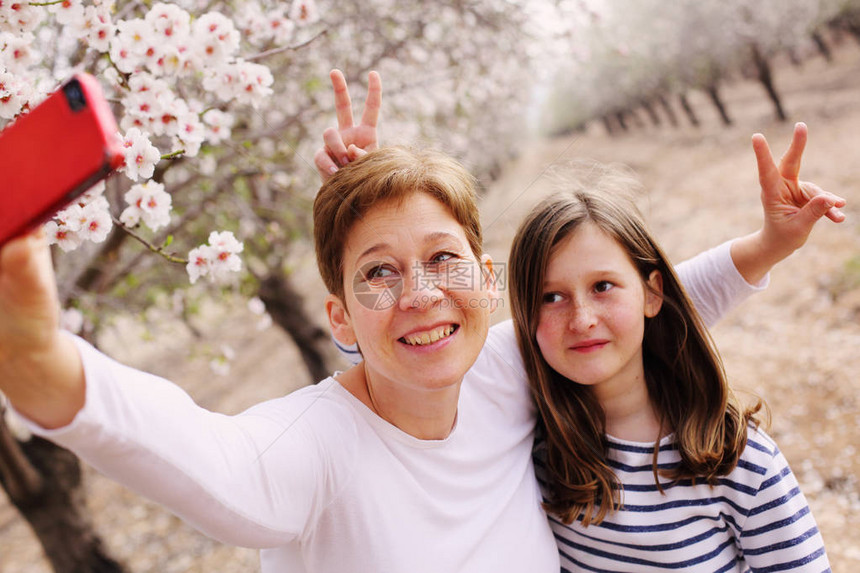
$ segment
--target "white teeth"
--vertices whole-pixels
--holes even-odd
[[[411,345],[426,345],[437,341],[450,335],[456,328],[452,325],[441,327],[434,330],[417,335],[403,336],[404,341]]]

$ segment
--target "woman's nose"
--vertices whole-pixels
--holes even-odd
[[[444,297],[441,287],[441,279],[438,273],[421,265],[416,264],[407,277],[404,277],[404,288],[399,301],[401,310],[418,309],[425,309],[433,306]]]

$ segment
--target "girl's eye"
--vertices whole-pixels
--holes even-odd
[[[610,290],[614,287],[613,283],[606,281],[600,281],[595,284],[594,288],[595,292],[600,293],[604,293]]]
[[[545,293],[543,296],[543,303],[550,304],[561,301],[561,295],[557,293]]]

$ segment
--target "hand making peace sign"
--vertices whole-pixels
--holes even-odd
[[[816,184],[798,180],[801,160],[808,136],[807,126],[803,123],[796,123],[792,140],[788,150],[777,165],[774,160],[765,137],[761,134],[753,134],[752,141],[757,161],[764,213],[763,239],[775,245],[781,245],[786,251],[786,256],[804,244],[816,222],[824,215],[836,223],[844,221],[845,216],[839,209],[847,204],[844,199],[821,189]]]
[[[358,125],[354,125],[352,105],[345,77],[341,71],[336,69],[331,71],[330,76],[333,87],[338,124],[338,128],[328,128],[323,132],[324,146],[315,153],[314,162],[324,183],[339,168],[378,147],[377,126],[381,104],[382,89],[380,75],[372,70],[368,76],[368,91],[361,120]]]

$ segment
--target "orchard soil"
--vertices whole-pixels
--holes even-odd
[[[672,259],[678,262],[720,242],[756,230],[761,220],[757,175],[749,136],[758,131],[765,133],[777,158],[788,148],[794,120],[807,122],[810,136],[800,176],[848,199],[846,223],[821,222],[805,247],[773,270],[769,287],[730,313],[712,330],[733,384],[739,391],[754,392],[768,401],[772,412],[771,432],[792,465],[821,528],[834,572],[851,573],[860,570],[860,458],[857,453],[860,434],[860,107],[860,48],[846,40],[836,51],[834,63],[813,57],[800,67],[779,62],[775,78],[792,121],[778,123],[759,83],[739,80],[725,87],[724,96],[735,125],[725,129],[705,97],[694,93],[690,98],[703,123],[698,129],[685,124],[680,128],[643,126],[612,138],[596,122],[582,133],[524,143],[521,156],[506,166],[500,179],[486,186],[482,206],[488,252],[502,264],[515,228],[526,211],[549,189],[548,167],[584,158],[630,165],[647,188],[639,204]],[[146,327],[120,316],[99,342],[114,357],[178,381],[203,406],[230,413],[308,383],[294,347],[276,327],[258,328],[258,320],[240,304],[213,304],[193,320],[204,336],[197,339],[183,326],[152,312]],[[197,533],[164,510],[87,469],[86,476],[87,499],[94,522],[110,551],[134,572],[231,572],[258,570],[257,551],[221,545]],[[5,499],[0,499],[0,573],[50,572],[31,531]],[[308,308],[322,321],[321,285],[309,250],[297,265],[299,288],[309,293]],[[235,352],[229,375],[213,375],[209,360],[226,345]],[[496,318],[507,317],[506,300]]]

